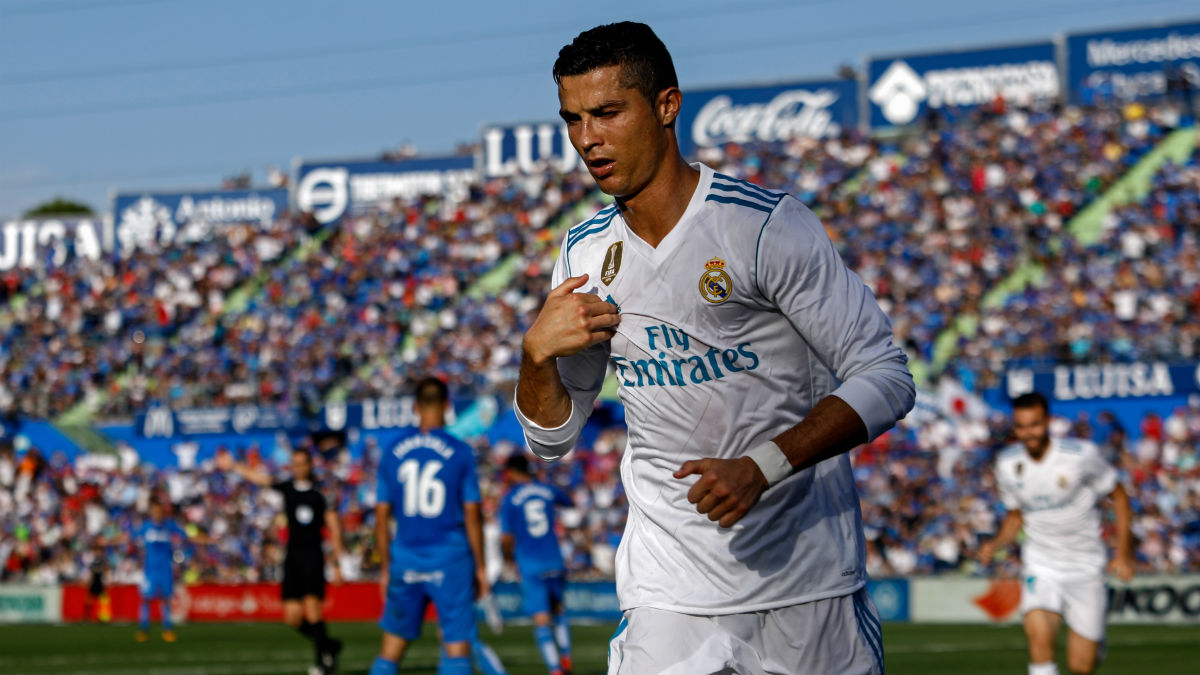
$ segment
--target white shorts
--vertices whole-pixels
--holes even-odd
[[[1064,579],[1040,574],[1036,571],[1025,570],[1020,607],[1022,614],[1038,609],[1052,612],[1061,615],[1069,628],[1082,637],[1095,642],[1103,641],[1105,634],[1105,623],[1107,607],[1107,591],[1103,578]]]
[[[797,675],[808,673],[880,674],[884,672],[882,636],[878,614],[864,587],[854,594],[759,612],[711,616],[697,616],[651,608],[628,609],[609,645],[608,675],[707,675],[712,674],[767,675]]]

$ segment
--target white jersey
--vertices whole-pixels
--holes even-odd
[[[683,216],[657,247],[651,247],[631,231],[613,206],[568,232],[554,270],[553,285],[587,272],[590,280],[581,290],[618,305],[622,319],[613,340],[558,362],[558,370],[574,404],[571,419],[558,429],[542,429],[517,412],[533,451],[550,459],[569,452],[602,384],[608,361],[614,367],[630,433],[620,472],[629,503],[628,522],[615,561],[620,608],[648,607],[708,615],[758,611],[853,593],[866,582],[864,547],[858,497],[846,454],[792,475],[769,490],[741,521],[726,529],[696,511],[685,495],[697,478],[675,479],[672,475],[687,459],[736,458],[801,421],[817,402],[834,393],[859,413],[872,439],[888,429],[912,407],[914,390],[903,352],[893,344],[890,324],[861,280],[847,269],[817,218],[794,198],[718,174],[697,163],[701,180]]]
[[[1003,449],[996,460],[996,477],[1001,497],[1006,509],[1020,509],[1027,539],[1022,546],[1022,562],[1026,569],[1041,575],[1050,575],[1062,578],[1093,577],[1103,575],[1107,557],[1106,547],[1101,535],[1101,518],[1098,502],[1114,490],[1118,481],[1116,470],[1101,456],[1096,444],[1076,439],[1052,438],[1045,453],[1039,461],[1034,461],[1020,443]]]

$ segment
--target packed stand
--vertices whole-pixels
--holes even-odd
[[[219,543],[187,546],[177,577],[184,582],[279,581],[286,527],[279,493],[215,471],[210,460],[190,469],[157,469],[136,463],[136,452],[70,464],[60,457],[44,460],[34,449],[17,456],[7,447],[0,451],[0,581],[47,584],[85,581],[88,568],[99,555],[112,583],[137,583],[140,579],[139,552],[130,538],[154,495],[173,503],[173,514],[190,533],[205,533]],[[986,568],[972,559],[980,543],[993,535],[1004,516],[991,470],[996,453],[1010,442],[1007,421],[993,412],[953,409],[943,412],[914,414],[894,430],[852,453],[861,500],[870,574],[875,577],[947,573],[1016,576],[1020,570],[1014,548]],[[1052,432],[1094,440],[1117,467],[1132,499],[1138,573],[1200,573],[1200,401],[1164,416],[1146,415],[1137,441],[1110,415],[1053,420]],[[566,460],[542,468],[543,478],[567,490],[576,505],[560,514],[560,541],[572,579],[611,578],[628,507],[618,471],[626,440],[621,424],[606,424]],[[357,461],[339,447],[316,450],[317,468],[327,498],[336,503],[344,534],[345,556],[338,562],[346,580],[373,579],[379,572],[374,546],[375,468],[380,449],[369,447]],[[490,447],[479,441],[478,452],[490,572],[501,575],[496,517],[505,488],[499,466],[516,447],[504,441]],[[289,450],[285,447],[265,458],[254,448],[238,449],[248,462],[263,462],[273,476],[285,476]],[[1112,542],[1111,514],[1106,510],[1105,535]]]
[[[1200,167],[1195,150],[1180,164],[1166,163],[1153,178],[1149,194],[1143,200],[1115,208],[1104,221],[1102,238],[1089,247],[1065,237],[1057,250],[1047,250],[1043,257],[1044,280],[1009,298],[1003,306],[984,313],[978,333],[964,342],[962,366],[980,371],[1003,372],[1005,361],[1018,360],[1027,364],[1195,360],[1200,353],[1200,239]]]
[[[482,307],[472,314],[456,306],[464,291],[508,256],[543,231],[568,205],[581,201],[588,190],[580,174],[546,175],[492,180],[471,188],[468,199],[457,201],[430,196],[395,201],[387,207],[348,216],[331,225],[329,235],[319,246],[271,267],[264,284],[242,311],[211,315],[180,328],[175,339],[145,371],[141,388],[127,387],[108,409],[113,412],[130,411],[142,400],[181,408],[249,402],[317,410],[333,393],[353,399],[393,393],[408,382],[414,370],[431,369],[451,375],[451,386],[464,393],[475,393],[488,374],[475,374],[469,364],[489,361],[492,329],[479,324],[491,313]],[[468,349],[442,351],[423,347],[439,331],[463,331],[470,325],[476,342]]]
[[[868,568],[872,576],[921,575],[954,571],[980,575],[1018,576],[1020,570],[1015,547],[986,568],[972,558],[982,542],[994,536],[1004,516],[992,470],[995,454],[1009,442],[1008,422],[1001,415],[951,413],[931,415],[915,415],[881,438],[854,451],[855,474],[861,498],[868,551]],[[1171,412],[1165,419],[1151,413],[1144,418],[1139,441],[1109,413],[1075,419],[1053,418],[1051,433],[1093,440],[1116,467],[1131,497],[1137,573],[1200,573],[1200,403]],[[1111,507],[1104,507],[1104,535],[1110,544],[1115,540]]]
[[[54,418],[84,399],[100,400],[119,392],[118,378],[129,369],[153,368],[178,328],[203,316],[219,313],[232,292],[300,241],[306,230],[287,216],[265,226],[255,223],[228,224],[215,231],[200,223],[178,230],[169,244],[154,238],[124,243],[119,252],[93,260],[80,256],[63,256],[63,264],[56,264],[52,256],[43,269],[13,271],[4,276],[0,314],[0,412],[41,419]],[[122,396],[122,405],[107,410],[126,414],[145,403],[136,379]]]
[[[188,542],[178,549],[182,557],[175,571],[181,583],[280,581],[287,529],[281,494],[216,470],[211,459],[190,468],[156,468],[138,461],[136,452],[127,447],[120,455],[92,456],[72,464],[60,454],[46,458],[34,447],[18,454],[8,444],[0,448],[0,583],[86,583],[89,570],[98,559],[109,584],[138,584],[141,579],[141,552],[132,537],[154,498],[171,503],[168,513],[192,536],[203,534],[216,543]],[[561,537],[566,565],[573,578],[611,578],[616,546],[624,527],[626,507],[617,468],[624,442],[622,429],[605,429],[592,443],[575,451],[575,461],[548,467],[543,475],[573,496],[576,506],[561,513]],[[343,531],[345,553],[339,564],[345,580],[376,579],[380,569],[374,547],[375,468],[379,460],[378,446],[354,460],[343,447],[313,447],[315,467],[327,500],[336,505]],[[501,442],[492,448],[479,448],[481,489],[489,536],[489,563],[496,575],[502,572],[498,540],[498,509],[505,490],[500,467],[516,446]],[[290,449],[282,446],[266,458],[254,447],[234,449],[250,464],[264,466],[272,476],[286,477]]]

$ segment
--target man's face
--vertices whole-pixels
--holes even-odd
[[[562,77],[559,85],[560,115],[567,124],[570,140],[601,189],[608,194],[624,198],[633,197],[651,181],[669,149],[666,135],[674,132],[664,126],[667,121],[658,110],[638,90],[621,85],[621,67],[615,65],[598,68],[581,75]],[[666,91],[659,94],[659,101],[665,101]]]
[[[157,522],[163,520],[165,514],[163,506],[158,503],[151,503],[149,507],[149,515],[151,520]]]
[[[294,453],[291,460],[293,477],[298,480],[310,480],[312,473],[312,465],[311,460],[307,453]]]
[[[1038,457],[1043,453],[1049,440],[1048,431],[1048,415],[1040,406],[1014,408],[1013,415],[1014,434],[1019,442],[1023,444],[1031,456]]]

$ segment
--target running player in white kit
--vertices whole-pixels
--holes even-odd
[[[617,556],[617,586],[624,619],[610,646],[609,673],[875,673],[884,671],[879,618],[865,591],[864,544],[858,498],[846,451],[890,429],[914,404],[914,387],[903,352],[893,344],[890,324],[861,280],[847,269],[813,212],[791,197],[683,161],[674,131],[682,100],[669,53],[647,25],[627,22],[589,29],[561,51],[554,67],[562,115],[574,146],[601,188],[617,202],[568,232],[553,272],[553,289],[526,335],[515,406],[531,449],[546,460],[564,456],[575,443],[611,364],[618,379],[630,435],[620,472],[631,510]]]
[[[996,459],[995,476],[1007,514],[996,537],[981,545],[978,558],[989,565],[997,549],[1009,546],[1023,527],[1028,537],[1022,546],[1022,609],[1030,656],[1029,675],[1057,675],[1053,644],[1063,618],[1068,626],[1067,665],[1072,673],[1090,673],[1095,669],[1104,637],[1107,602],[1104,574],[1107,552],[1101,533],[1100,500],[1111,496],[1115,514],[1117,538],[1116,555],[1107,568],[1127,582],[1132,576],[1134,563],[1132,547],[1130,500],[1115,471],[1093,443],[1076,439],[1050,438],[1048,402],[1040,394],[1030,393],[1013,400],[1013,429],[1018,442],[1002,450]]]

